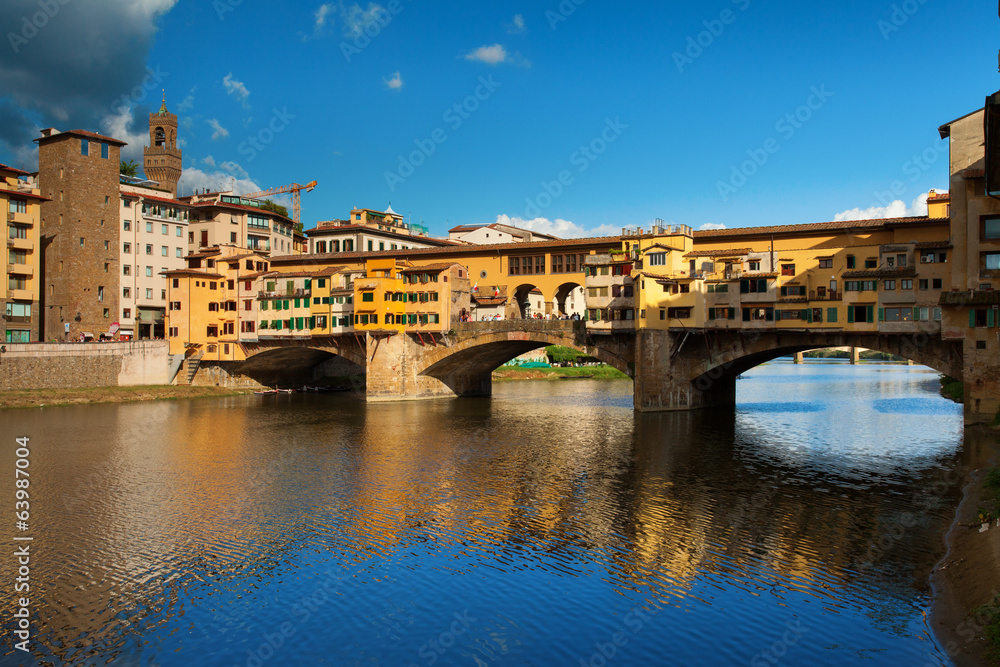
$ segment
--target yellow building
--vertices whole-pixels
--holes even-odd
[[[170,355],[196,356],[207,361],[231,361],[245,358],[239,348],[239,342],[256,342],[257,336],[259,290],[256,281],[268,271],[268,259],[262,255],[230,246],[188,255],[188,268],[163,272],[167,280],[168,304],[165,323],[168,333]]]
[[[39,307],[41,278],[40,271],[40,227],[41,203],[49,200],[39,194],[36,178],[27,172],[0,163],[0,205],[5,214],[8,231],[7,238],[7,251],[3,257],[2,266],[6,284],[3,289],[3,317],[0,327],[5,342],[34,342],[40,339],[40,311]]]
[[[404,317],[406,312],[404,275],[402,271],[410,266],[408,262],[394,258],[370,259],[366,265],[366,277],[357,279],[354,283],[354,328],[359,331],[378,332],[401,332],[405,330]]]

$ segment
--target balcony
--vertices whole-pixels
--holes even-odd
[[[28,226],[34,225],[34,218],[28,213],[8,212],[7,219],[9,224],[16,224]]]
[[[34,269],[32,265],[26,264],[9,264],[7,269],[8,273],[18,275],[31,277],[34,276]]]
[[[307,298],[311,297],[311,289],[297,288],[299,289],[287,290],[263,291],[258,291],[257,299],[296,298]]]
[[[8,299],[23,301],[33,301],[38,299],[32,290],[24,289],[8,289]]]
[[[34,242],[32,239],[24,238],[8,238],[7,242],[8,248],[19,250],[34,250]]]
[[[818,292],[814,290],[809,292],[809,301],[842,301],[842,294],[839,292],[830,290],[823,292]]]

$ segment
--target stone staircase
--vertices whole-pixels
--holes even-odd
[[[194,378],[198,371],[200,365],[200,361],[204,355],[204,351],[199,351],[198,353],[185,359],[178,374],[176,385],[188,386],[192,383]]]

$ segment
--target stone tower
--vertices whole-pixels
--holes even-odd
[[[146,178],[158,182],[160,186],[169,189],[173,197],[177,197],[177,185],[182,173],[182,152],[177,146],[177,131],[178,125],[177,116],[166,109],[165,96],[158,112],[149,114],[149,131],[150,139],[149,146],[144,148],[144,172]]]

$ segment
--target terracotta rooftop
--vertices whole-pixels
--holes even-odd
[[[977,169],[970,169],[963,170],[962,177],[966,179],[983,178],[985,177],[985,170],[981,168]]]
[[[716,250],[708,251],[695,251],[685,254],[684,257],[733,257],[744,256],[754,252],[752,248],[743,248],[739,249]]]
[[[991,305],[1000,304],[1000,292],[996,291],[961,291],[957,292],[942,292],[939,302],[942,305]]]
[[[10,190],[5,188],[3,183],[0,183],[0,191],[10,196],[14,196],[43,201],[52,201],[51,199],[43,196],[16,190]]]
[[[60,132],[56,132],[47,137],[43,136],[35,139],[33,141],[40,144],[68,135],[73,136],[77,136],[104,142],[119,146],[125,146],[127,143],[117,139],[92,132],[77,129]]]
[[[27,175],[31,172],[24,171],[11,166],[7,165],[3,163],[0,163],[0,171],[6,171],[16,173],[22,175]]]
[[[446,262],[444,263],[440,263],[421,266],[412,266],[401,270],[402,273],[437,272],[447,270],[456,265],[458,263],[452,262],[450,263]]]
[[[289,223],[293,223],[293,220],[272,211],[265,209],[224,202],[201,202],[193,203],[183,200],[188,198],[183,198],[177,203],[196,208],[210,208],[214,207],[219,208],[240,210],[257,213],[276,218]]]
[[[797,233],[826,233],[838,231],[867,230],[876,230],[880,228],[890,228],[912,224],[943,223],[948,222],[950,218],[907,217],[903,218],[875,219],[852,221],[840,221],[789,225],[763,226],[744,228],[735,228],[720,230],[712,230],[694,231],[695,240],[718,238]]]
[[[915,249],[948,249],[954,247],[950,241],[931,241],[929,242],[919,242],[915,244]]]
[[[316,227],[305,231],[305,234],[310,237],[317,236],[330,236],[345,231],[361,231],[371,233],[377,235],[382,235],[402,240],[408,240],[413,242],[444,246],[465,246],[454,241],[423,236],[418,236],[406,234],[389,230],[384,230],[369,226],[361,225],[344,225],[342,226]]]
[[[841,277],[845,279],[874,278],[902,278],[911,277],[916,275],[916,270],[914,266],[899,268],[887,268],[847,271],[843,273]]]
[[[207,278],[221,279],[225,277],[217,273],[210,273],[203,270],[186,268],[184,269],[180,269],[164,271],[160,272],[159,275],[169,276],[172,275],[186,275]]]
[[[932,195],[929,195],[927,201],[950,201],[950,192],[945,192],[943,193],[936,193]]]

